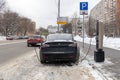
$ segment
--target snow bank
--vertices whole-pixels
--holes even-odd
[[[4,36],[0,36],[0,40],[6,40],[6,37]]]
[[[95,36],[94,38],[91,38],[85,37],[84,40],[84,42],[89,44],[91,40],[92,39],[92,42],[91,42],[94,46],[96,42],[95,40]],[[79,42],[82,42],[83,40],[83,38],[77,35],[77,36],[74,37],[74,41],[75,40]]]
[[[115,49],[120,50],[120,38],[113,38],[109,37],[109,38],[104,36],[103,42],[103,46],[106,47]],[[74,37],[75,40],[81,42],[83,41],[83,38],[77,35],[77,36]],[[84,42],[89,44],[90,42],[90,40],[91,38],[85,37],[84,40]],[[91,42],[93,45],[97,45],[96,44],[95,36],[93,39],[92,37],[92,42]]]
[[[113,38],[109,37],[111,38],[104,37],[104,46],[107,47],[120,50],[120,38]]]

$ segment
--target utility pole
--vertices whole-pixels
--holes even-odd
[[[58,19],[60,16],[60,0],[58,0]],[[58,32],[60,32],[60,24],[58,24]]]

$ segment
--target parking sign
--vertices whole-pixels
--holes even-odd
[[[84,15],[82,14],[87,15],[88,13],[88,2],[80,2],[80,15]]]

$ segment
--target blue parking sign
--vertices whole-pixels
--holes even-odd
[[[88,2],[80,2],[80,10],[84,10],[82,11],[87,10],[88,10]]]

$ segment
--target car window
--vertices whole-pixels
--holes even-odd
[[[48,35],[47,40],[47,41],[58,40],[73,40],[73,39],[71,34],[50,34],[52,35]]]
[[[31,36],[28,38],[42,38],[42,37],[38,35],[33,35],[35,36]]]
[[[33,36],[33,38],[40,38],[40,36]]]

